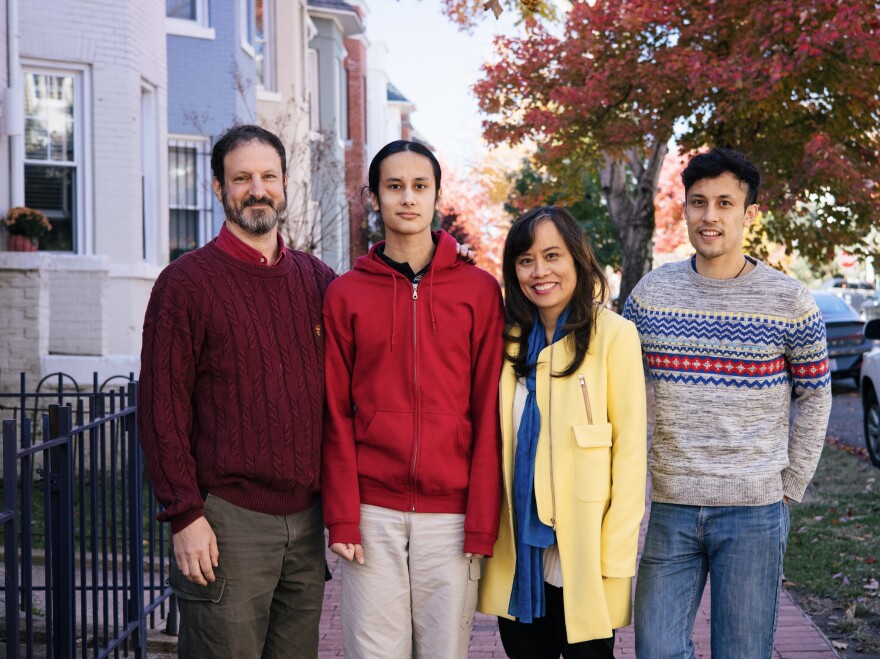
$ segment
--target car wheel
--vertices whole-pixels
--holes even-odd
[[[870,392],[867,396],[864,409],[864,430],[867,449],[871,460],[874,465],[880,467],[880,405],[875,392]]]

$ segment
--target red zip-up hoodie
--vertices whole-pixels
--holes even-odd
[[[360,543],[360,503],[404,511],[466,514],[464,551],[491,555],[498,531],[501,493],[498,387],[502,358],[503,310],[499,285],[490,274],[457,258],[455,241],[447,232],[435,232],[437,247],[427,274],[415,285],[376,255],[377,245],[357,261],[354,269],[332,282],[324,297],[326,407],[322,456],[322,492],[325,522],[329,530],[330,543]]]

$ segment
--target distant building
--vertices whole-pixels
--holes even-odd
[[[386,123],[388,127],[388,132],[392,134],[399,132],[399,139],[408,140],[414,140],[413,128],[410,117],[411,113],[415,110],[414,104],[401,93],[390,81],[387,86],[387,116]]]
[[[0,57],[0,89],[7,90],[3,96],[0,153],[0,216],[10,207],[27,205],[44,211],[53,223],[52,232],[40,241],[40,252],[25,253],[0,252],[0,369],[6,374],[24,371],[34,376],[62,370],[88,382],[94,369],[108,374],[136,369],[144,309],[155,277],[168,257],[168,215],[166,139],[167,78],[164,13],[160,2],[99,2],[95,0],[0,0],[0,28],[4,37]],[[3,230],[0,245],[7,244]]]
[[[258,123],[280,135],[288,151],[288,209],[280,230],[289,246],[313,252],[338,271],[345,271],[366,248],[360,191],[366,180],[368,159],[387,141],[411,134],[408,117],[414,106],[387,86],[387,76],[377,70],[365,29],[367,2],[356,0],[168,0],[163,3],[107,2],[103,0],[0,0],[0,31],[5,37],[0,63],[0,217],[11,207],[26,205],[46,212],[54,227],[33,253],[10,253],[5,228],[0,230],[0,386],[16,381],[19,370],[36,379],[59,370],[87,383],[95,370],[101,378],[138,371],[143,316],[154,280],[169,261],[210,241],[217,233],[225,217],[211,190],[210,151],[220,132],[236,123]],[[381,79],[381,99],[375,99],[376,75]]]

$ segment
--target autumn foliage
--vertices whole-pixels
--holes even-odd
[[[839,245],[861,254],[871,249],[862,240],[880,215],[880,17],[877,3],[863,0],[741,0],[735,1],[598,0],[593,4],[574,2],[562,25],[548,26],[529,18],[522,36],[497,38],[497,60],[484,66],[484,76],[475,88],[482,110],[488,114],[483,131],[491,143],[514,143],[531,139],[542,145],[548,166],[600,161],[636,149],[647,157],[653,147],[674,137],[686,154],[709,145],[729,146],[745,152],[762,171],[764,179],[760,202],[767,213],[764,228],[769,240],[794,246],[816,264],[828,258]]]
[[[680,175],[686,164],[686,158],[676,152],[670,152],[666,156],[661,167],[657,192],[654,198],[655,221],[654,244],[654,252],[666,254],[673,253],[682,245],[688,242],[686,226],[683,213],[684,187]]]

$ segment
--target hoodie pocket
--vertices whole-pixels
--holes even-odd
[[[610,496],[611,474],[610,475],[611,463],[612,429],[610,422],[598,424],[578,424],[572,426],[576,446],[574,448],[574,474],[576,494],[579,500],[587,502],[606,501]]]
[[[377,410],[357,443],[357,465],[359,477],[371,481],[377,485],[395,492],[404,492],[408,490],[410,457],[412,450],[413,416],[411,412],[404,412]]]
[[[419,436],[418,481],[422,494],[447,495],[466,492],[469,480],[470,450],[466,450],[460,421],[458,415],[437,413],[423,413],[422,418],[421,431]]]

